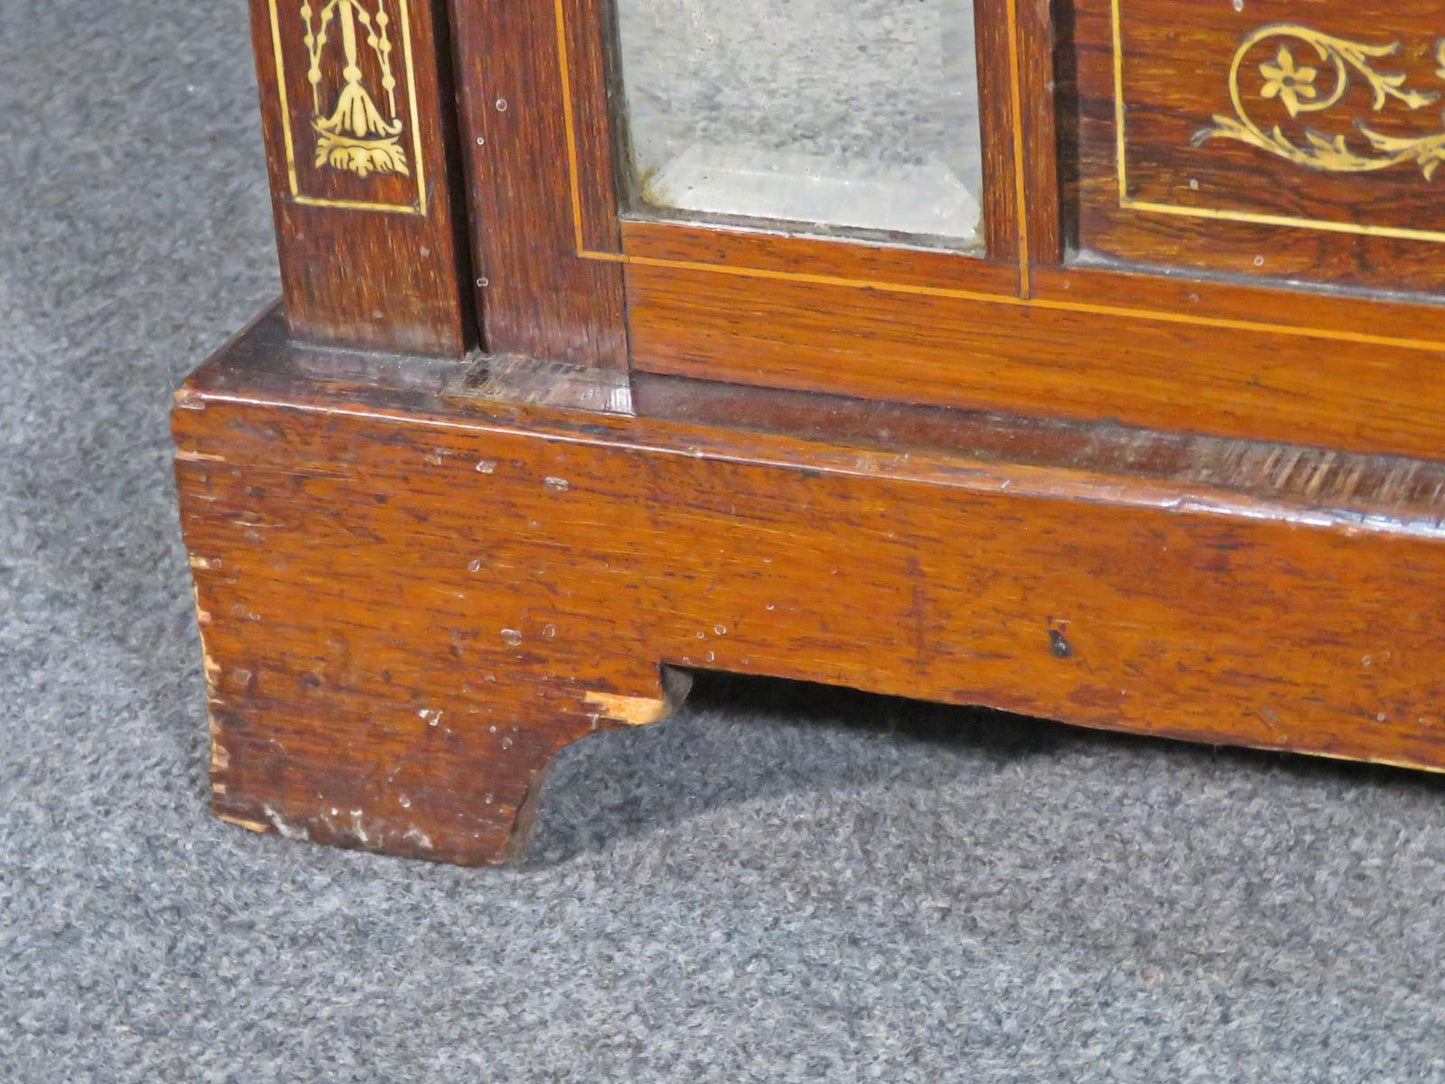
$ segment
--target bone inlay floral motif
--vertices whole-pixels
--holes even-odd
[[[1235,116],[1215,115],[1214,126],[1199,133],[1193,140],[1196,147],[1214,138],[1236,139],[1306,167],[1329,172],[1353,173],[1377,171],[1414,162],[1428,181],[1445,161],[1445,131],[1417,137],[1392,136],[1374,129],[1362,117],[1352,117],[1355,134],[1325,134],[1307,127],[1300,138],[1287,136],[1278,122],[1267,128],[1249,112],[1241,86],[1241,73],[1252,63],[1262,82],[1257,96],[1265,102],[1256,109],[1281,108],[1292,119],[1334,110],[1354,83],[1365,85],[1373,94],[1372,110],[1377,114],[1393,103],[1415,111],[1439,100],[1441,94],[1407,87],[1407,75],[1378,71],[1377,63],[1399,52],[1399,42],[1370,45],[1331,36],[1301,25],[1273,24],[1256,30],[1245,38],[1232,59],[1229,88]],[[1445,41],[1436,44],[1437,77],[1445,79]]]
[[[303,0],[299,11],[305,26],[304,42],[309,56],[308,80],[312,89],[313,111],[312,126],[317,136],[315,167],[348,171],[364,178],[373,173],[409,175],[406,153],[399,141],[405,125],[397,112],[396,96],[397,82],[392,66],[391,18],[386,9],[387,0],[375,0],[375,9],[368,9],[365,0],[326,0],[317,11],[310,0]],[[334,47],[339,33],[343,84],[336,101],[329,105],[323,99],[323,62]],[[387,108],[384,116],[368,86],[362,65],[370,52]]]

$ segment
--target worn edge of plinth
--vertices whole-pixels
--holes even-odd
[[[1438,463],[1179,434],[1146,433],[1102,423],[1090,426],[706,384],[673,378],[637,378],[622,397],[615,373],[594,379],[526,358],[473,358],[463,363],[306,346],[290,342],[272,313],[244,332],[190,379],[177,397],[178,458],[186,467],[194,525],[214,521],[194,484],[214,463],[225,464],[230,439],[249,449],[228,470],[258,454],[262,432],[370,433],[375,446],[433,446],[428,430],[473,443],[483,433],[534,442],[543,459],[566,446],[672,459],[673,489],[687,489],[691,460],[775,470],[803,478],[876,479],[887,484],[889,500],[906,501],[927,486],[944,509],[967,506],[971,492],[1008,518],[1013,500],[1054,503],[1053,516],[1078,514],[1087,531],[1091,505],[1104,523],[1111,507],[1148,510],[1147,524],[1164,524],[1177,514],[1199,523],[1258,525],[1274,546],[1302,530],[1333,552],[1336,536],[1405,535],[1407,548],[1438,538],[1445,469]],[[652,696],[652,681],[633,668],[625,681],[573,684],[574,697],[595,726],[643,726],[666,714],[670,698]],[[497,858],[511,855],[531,813],[542,775],[536,771],[514,811]],[[254,829],[296,834],[298,822],[286,811],[256,808],[232,819]],[[299,453],[280,440],[259,451],[259,462],[287,471]],[[405,841],[361,837],[361,845],[400,854]],[[485,863],[490,855],[414,853],[418,857]],[[217,664],[205,646],[208,687],[218,696]],[[202,547],[191,552],[198,581],[208,572]],[[1429,768],[1413,761],[1353,755],[1346,758]],[[1160,729],[1161,736],[1211,741],[1206,735]],[[756,480],[782,482],[784,475],[753,472]],[[344,837],[312,834],[326,842],[348,843]],[[449,489],[430,496],[447,507]],[[208,615],[198,612],[205,644]],[[214,423],[200,413],[217,407]],[[1350,547],[1375,545],[1363,536]]]
[[[556,363],[517,358],[450,360],[311,346],[290,341],[277,308],[264,313],[199,368],[175,394],[180,410],[230,401],[327,414],[384,417],[404,425],[523,432],[543,440],[636,446],[651,452],[865,476],[988,492],[1010,491],[1033,497],[1284,521],[1313,527],[1430,537],[1445,533],[1445,461],[1125,427],[1108,422],[1081,423],[634,374],[629,386],[618,374],[577,368],[560,374]]]

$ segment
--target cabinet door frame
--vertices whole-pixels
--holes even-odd
[[[1061,252],[1062,223],[1070,212],[1069,164],[1054,149],[1077,121],[1078,102],[1067,82],[1071,0],[978,0],[981,112],[984,124],[986,257],[632,216],[620,203],[615,105],[619,101],[609,0],[450,0],[474,250],[481,289],[484,348],[494,353],[536,356],[583,366],[986,410],[1380,451],[1436,455],[1445,435],[1445,393],[1431,370],[1445,355],[1440,307],[1357,296],[1332,297],[1275,286],[1069,263]]]

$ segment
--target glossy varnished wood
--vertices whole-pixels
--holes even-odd
[[[780,255],[770,254],[764,267],[743,267],[715,255],[737,243],[695,243],[696,266],[638,261],[626,268],[633,364],[639,370],[698,378],[1084,420],[1113,419],[1137,426],[1435,457],[1445,438],[1441,385],[1433,373],[1445,354],[1432,340],[1369,338],[1272,322],[1270,300],[1288,305],[1287,291],[1263,291],[1251,296],[1252,314],[1238,308],[1242,295],[1167,284],[1129,294],[1129,283],[1080,269],[1043,278],[1052,293],[1028,300],[945,286],[883,285],[864,279],[782,271]],[[654,251],[651,238],[624,226],[630,252]],[[1150,297],[1166,298],[1171,290],[1196,300],[1150,308]],[[664,251],[678,254],[675,236]]]
[[[633,390],[636,414],[574,372],[576,395],[604,410],[567,407],[566,380],[549,399],[520,362],[492,374],[424,361],[292,349],[271,318],[202,369],[179,394],[175,418],[183,525],[196,581],[215,736],[215,806],[223,816],[261,830],[395,853],[472,863],[499,860],[516,848],[550,756],[592,730],[659,719],[683,689],[665,667],[700,667],[814,680],[956,703],[983,704],[1090,726],[1438,768],[1445,765],[1440,703],[1445,641],[1433,601],[1445,569],[1445,474],[1437,464],[1229,440],[1169,437],[1105,425],[1072,426],[642,377]]]

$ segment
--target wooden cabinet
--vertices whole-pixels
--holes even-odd
[[[1439,768],[1444,635],[1431,603],[1444,577],[1440,270],[1445,31],[1432,4],[1329,0],[932,0],[851,24],[824,0],[717,0],[692,12],[643,0],[251,0],[285,293],[284,305],[196,373],[177,401],[178,477],[211,679],[217,810],[251,827],[418,856],[492,862],[518,845],[550,755],[592,729],[654,721],[678,701],[687,667],[716,667],[999,707],[1090,725]]]

